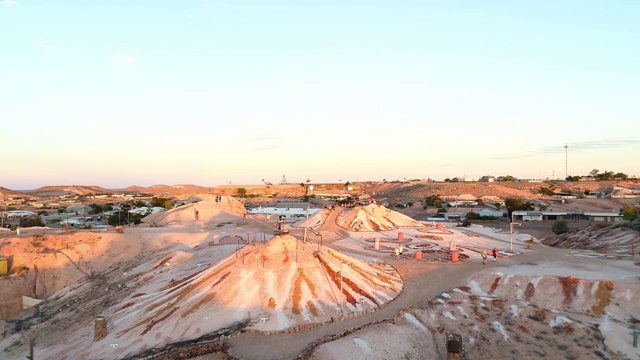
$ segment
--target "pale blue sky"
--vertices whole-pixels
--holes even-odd
[[[640,109],[637,98],[640,93],[640,1],[418,1],[388,2],[366,1],[220,1],[49,1],[5,0],[0,3],[0,151],[3,155],[0,186],[19,190],[60,183],[111,186],[191,183],[206,186],[261,183],[261,179],[278,183],[284,173],[290,182],[380,180],[511,174],[520,178],[565,177],[564,143],[569,143],[569,174],[582,175],[594,168],[640,175]]]

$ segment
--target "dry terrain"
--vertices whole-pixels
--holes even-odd
[[[316,359],[407,359],[446,358],[445,333],[461,334],[465,358],[639,359],[640,351],[631,347],[631,328],[635,326],[640,288],[639,268],[630,254],[630,244],[638,244],[638,232],[591,228],[581,229],[550,241],[569,250],[542,245],[523,230],[513,235],[513,246],[504,228],[476,225],[460,228],[414,220],[378,205],[321,211],[305,222],[291,223],[289,235],[274,237],[275,216],[246,214],[243,204],[224,195],[221,202],[203,193],[177,209],[149,216],[140,226],[106,231],[68,231],[39,228],[0,232],[0,256],[8,258],[11,274],[1,278],[0,318],[6,321],[0,334],[0,358],[21,359],[28,353],[28,339],[34,338],[37,358],[194,358],[215,352],[216,358],[259,359],[311,358]],[[94,319],[104,315],[108,324],[106,338],[94,339]],[[482,265],[481,251],[496,247],[499,251],[498,261]],[[46,301],[22,312],[22,295]],[[453,263],[450,247],[455,246],[461,261]],[[398,260],[393,254],[396,247],[403,247],[404,257]]]

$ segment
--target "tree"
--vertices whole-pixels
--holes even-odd
[[[622,215],[623,220],[630,220],[632,221],[638,219],[640,215],[640,208],[636,207],[637,206],[630,205],[626,204],[628,205],[624,205],[620,211],[621,216]]]
[[[40,215],[35,214],[37,215],[32,215],[24,217],[21,217],[19,221],[19,226],[24,228],[31,227],[40,227],[44,226],[44,224],[40,216]]]
[[[559,235],[568,232],[569,230],[567,221],[559,219],[554,222],[552,226],[552,231],[557,235]]]
[[[539,191],[539,192],[541,195],[550,196],[554,196],[555,194],[555,192],[551,189],[547,187],[541,187]]]
[[[160,207],[164,206],[164,205],[168,199],[161,197],[153,197],[151,200],[152,206],[156,207]]]
[[[613,175],[614,180],[615,179],[618,179],[625,180],[629,177],[627,176],[629,175],[619,172]]]
[[[100,205],[94,203],[89,205],[90,206],[92,210],[91,212],[94,214],[98,214],[103,212],[103,207]]]
[[[565,180],[569,182],[576,182],[580,181],[581,177],[582,176],[567,176]]]
[[[517,181],[517,178],[513,176],[509,175],[507,175],[503,177],[503,181]]]
[[[481,218],[480,214],[475,212],[469,212],[468,214],[467,212],[466,219],[469,220],[477,220]]]
[[[534,210],[534,205],[532,202],[528,201],[521,197],[510,197],[505,200],[505,204],[508,213],[508,217],[511,218],[513,211],[530,211]]]
[[[597,178],[596,177],[599,172],[599,170],[598,169],[594,169],[589,173],[593,178]]]
[[[442,197],[438,194],[434,195],[431,195],[426,197],[424,201],[425,207],[429,206],[440,207],[442,206],[443,202]]]
[[[175,205],[174,201],[170,200],[166,200],[163,205],[163,207],[167,210],[173,209]]]
[[[247,192],[248,191],[244,188],[237,188],[236,192],[238,192],[236,193],[242,197],[246,197],[245,196]]]

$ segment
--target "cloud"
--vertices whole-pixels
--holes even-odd
[[[137,60],[135,56],[126,54],[117,54],[114,58],[116,62],[126,64],[133,64],[137,62]]]
[[[60,47],[54,44],[48,42],[43,38],[38,37],[33,39],[33,45],[38,48],[49,50],[58,50],[61,48]]]
[[[15,6],[19,4],[14,0],[1,0],[2,4],[6,6]]]
[[[595,140],[591,141],[585,141],[573,143],[566,143],[568,152],[578,152],[591,150],[619,148],[631,145],[640,144],[640,140]],[[565,151],[565,145],[556,145],[558,146],[543,147],[537,150],[528,152],[524,154],[522,154],[507,156],[494,157],[494,159],[499,160],[513,159],[538,156],[542,155],[564,153]]]

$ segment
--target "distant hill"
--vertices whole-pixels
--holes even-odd
[[[215,193],[215,188],[204,187],[196,185],[187,184],[169,185],[158,184],[149,187],[145,187],[134,185],[122,189],[112,190],[118,192],[149,194],[156,196],[187,198],[199,194]]]
[[[2,201],[6,200],[10,198],[15,198],[19,197],[27,199],[34,199],[38,197],[36,196],[25,193],[12,190],[2,187],[0,187],[0,201]]]
[[[496,196],[503,199],[510,197],[522,197],[532,199],[541,199],[540,191],[542,187],[550,188],[557,192],[561,191],[582,192],[586,190],[593,191],[603,191],[608,192],[612,190],[615,185],[629,189],[640,189],[640,183],[627,181],[608,181],[556,182],[552,181],[538,182],[529,182],[517,181],[515,182],[416,182],[363,183],[363,192],[371,195],[379,200],[384,199],[390,203],[395,203],[419,201],[430,195],[437,195],[453,197],[468,194],[476,197],[487,196]]]
[[[114,191],[97,186],[69,185],[71,186],[46,186],[33,190],[25,191],[27,194],[44,197],[53,197],[69,195],[85,195],[92,194],[96,195],[101,194],[112,194]]]

